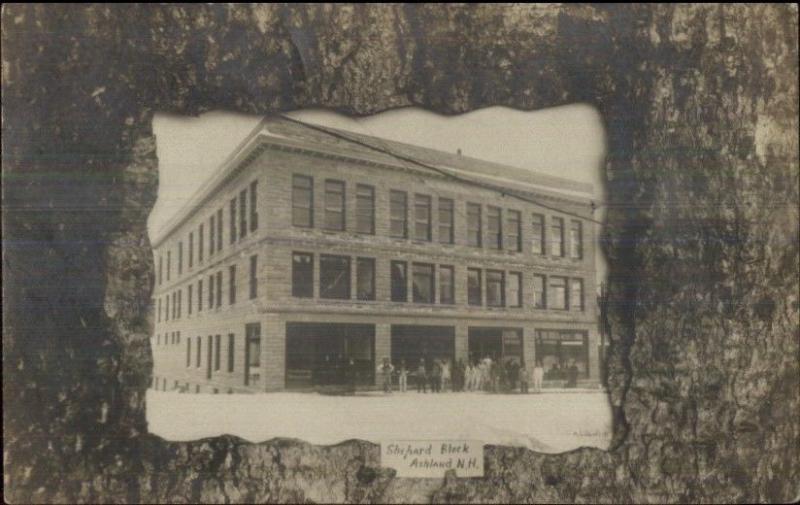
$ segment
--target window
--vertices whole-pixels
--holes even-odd
[[[216,275],[216,307],[220,307],[222,303],[222,271],[218,271]]]
[[[208,289],[209,293],[208,304],[209,309],[212,309],[214,306],[214,299],[215,301],[214,292],[214,276],[215,275],[211,274],[208,279]]]
[[[188,266],[190,269],[193,267],[194,245],[194,233],[190,231],[188,239]]]
[[[229,304],[232,305],[236,303],[236,265],[229,265]]]
[[[165,309],[164,320],[167,321],[169,320],[170,308],[169,304],[170,300],[170,296],[168,293],[165,297]]]
[[[407,300],[407,263],[400,261],[391,261],[391,301],[406,302]]]
[[[438,202],[439,231],[439,243],[450,244],[454,243],[454,203],[452,199],[440,198]]]
[[[297,297],[313,297],[313,255],[305,253],[293,253],[292,262],[292,296]]]
[[[487,294],[487,306],[494,307],[501,307],[505,306],[505,273],[501,271],[486,270]]]
[[[192,314],[193,306],[193,286],[194,285],[190,284],[187,287],[187,312],[190,316]]]
[[[158,262],[158,284],[161,285],[163,280],[163,275],[162,277],[163,271],[163,258],[159,255]]]
[[[197,296],[198,304],[198,312],[202,312],[203,302],[203,281],[201,278],[198,282]]]
[[[162,314],[162,301],[160,297],[159,297],[157,301],[158,310],[157,314],[157,321],[160,322],[161,322]]]
[[[171,317],[173,320],[176,319],[177,309],[177,296],[176,292],[173,291],[172,296],[172,313]]]
[[[570,257],[574,259],[582,259],[583,252],[582,241],[582,223],[578,220],[571,221],[570,234]]]
[[[234,244],[237,239],[237,200],[238,199],[234,198],[229,201],[229,238],[230,244]]]
[[[191,366],[191,338],[187,338],[186,359],[186,366],[187,368]]]
[[[533,277],[534,305],[534,308],[541,309],[546,308],[546,293],[545,289],[546,283],[546,279],[544,275],[535,274]]]
[[[393,190],[390,193],[390,236],[398,238],[407,238],[407,193],[401,191]]]
[[[454,293],[454,266],[440,266],[438,270],[439,274],[439,295],[441,304],[455,304]]]
[[[202,337],[198,336],[197,338],[196,353],[196,367],[199,368],[201,367],[202,347],[201,342],[202,344]]]
[[[469,246],[478,247],[482,247],[482,228],[481,205],[468,202],[467,207],[468,235],[467,237]]]
[[[235,335],[232,333],[228,333],[228,349],[227,353],[228,363],[228,367],[227,371],[230,373],[234,372],[235,345]]]
[[[213,214],[209,219],[209,256],[212,256],[215,252],[216,241],[215,238],[215,231],[216,233],[215,224],[216,220]]]
[[[344,256],[320,255],[320,298],[343,299],[350,299],[350,257]]]
[[[257,298],[257,255],[252,255],[250,258],[250,264],[249,287],[249,298],[253,299]]]
[[[522,307],[522,273],[518,272],[510,272],[508,275],[507,297],[508,307]]]
[[[239,198],[239,238],[244,239],[247,234],[247,190],[245,189],[240,191]]]
[[[416,194],[415,197],[414,207],[415,209],[414,213],[415,217],[414,236],[414,240],[431,241],[431,196]]]
[[[171,269],[171,251],[167,251],[167,271],[166,269],[167,277],[167,281],[171,280],[170,279]]]
[[[221,335],[215,335],[215,342],[214,365],[214,370],[219,372],[220,368],[221,339]]]
[[[358,184],[356,190],[356,231],[360,233],[371,234],[375,234],[375,201],[374,188],[370,186]]]
[[[583,284],[583,279],[572,279],[570,282],[569,297],[570,295],[570,308],[579,311],[584,311]]]
[[[177,317],[180,318],[182,317],[182,294],[183,290],[179,289],[177,293],[178,305],[178,312]]]
[[[246,368],[244,376],[244,384],[249,386],[250,380],[250,369],[260,367],[261,342],[260,333],[260,323],[250,323],[245,326],[246,341],[245,348],[245,364]]]
[[[434,266],[429,264],[424,264],[414,263],[412,266],[412,285],[413,299],[414,303],[435,303],[434,282]]]
[[[222,251],[223,247],[223,235],[224,231],[223,220],[223,210],[221,207],[217,212],[217,251]]]
[[[253,180],[250,185],[250,231],[253,232],[257,230],[258,226],[258,220],[257,197],[257,188],[258,180]]]
[[[183,263],[183,242],[179,240],[178,247],[178,275],[182,275]]]
[[[211,379],[212,372],[213,358],[213,342],[214,340],[212,335],[208,335],[207,346],[207,354],[206,371],[206,375],[207,379]]]
[[[567,310],[567,301],[566,278],[551,276],[549,280],[549,307],[558,310]]]
[[[531,246],[532,254],[541,255],[545,255],[545,235],[544,216],[540,214],[533,214],[532,219],[532,225]]]
[[[203,224],[200,224],[198,231],[198,262],[202,264],[204,253],[204,229]]]
[[[375,300],[375,260],[371,258],[357,258],[357,269],[356,273],[357,279],[357,291],[356,295],[358,300]]]
[[[313,178],[300,175],[293,175],[292,198],[292,220],[293,226],[302,227],[313,227]]]
[[[487,214],[488,227],[487,234],[487,246],[492,249],[502,249],[502,213],[501,209],[497,207],[489,206]]]
[[[329,230],[342,231],[345,229],[345,214],[344,210],[345,204],[345,189],[344,182],[335,180],[325,180],[325,228]]]
[[[519,211],[513,210],[508,210],[507,215],[507,226],[505,239],[506,241],[505,249],[514,252],[519,252],[522,250],[521,233],[521,215]]]
[[[561,257],[564,255],[564,219],[555,217],[552,220],[551,231],[552,229],[551,246],[551,255]]]
[[[482,288],[481,269],[469,268],[467,271],[467,285],[468,303],[469,305],[478,306],[482,305]]]

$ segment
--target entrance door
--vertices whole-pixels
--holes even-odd
[[[447,360],[452,365],[455,360],[455,334],[454,327],[450,326],[392,325],[391,330],[391,360],[396,368],[404,361],[407,368],[413,370],[418,367],[421,359],[425,360],[426,366],[430,367],[434,359]]]
[[[511,359],[521,364],[523,356],[522,343],[522,330],[518,328],[482,328],[470,327],[468,335],[468,345],[469,359],[473,364],[487,357],[495,361],[499,360],[505,362]]]
[[[287,323],[286,328],[286,389],[299,389],[330,385],[342,385],[354,380],[358,384],[373,384],[375,369],[374,348],[374,325],[301,323]]]

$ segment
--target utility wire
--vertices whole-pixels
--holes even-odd
[[[433,171],[445,177],[459,182],[489,190],[498,192],[503,196],[507,195],[522,201],[536,205],[557,212],[602,225],[605,224],[603,222],[569,211],[543,203],[537,200],[526,197],[509,191],[499,187],[462,177],[410,157],[396,153],[388,149],[375,146],[369,143],[359,140],[329,129],[322,126],[316,125],[281,114],[280,113],[279,117],[319,132],[324,133],[335,138],[349,142],[392,157]],[[595,208],[594,203],[592,203],[592,212]]]

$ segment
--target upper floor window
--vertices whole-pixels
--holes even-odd
[[[301,227],[313,227],[313,180],[311,177],[299,175],[293,175],[292,198],[292,222],[294,226]]]
[[[237,239],[237,200],[238,199],[234,198],[229,201],[229,240],[230,244],[234,244]]]
[[[439,276],[439,300],[441,304],[455,304],[454,290],[455,286],[454,277],[454,266],[439,266],[438,270]]]
[[[416,303],[435,303],[434,288],[434,266],[430,264],[413,263],[412,285],[413,289],[413,301]]]
[[[306,253],[293,253],[292,258],[292,296],[297,297],[313,297],[313,255]]]
[[[518,272],[511,272],[508,274],[507,293],[507,303],[509,307],[522,307],[522,288],[523,284],[522,279],[522,273]]]
[[[193,310],[193,284],[189,284],[187,287],[187,314],[191,315]]]
[[[391,261],[391,301],[406,302],[407,300],[407,263],[400,261]]]
[[[407,238],[407,193],[400,191],[392,190],[390,193],[390,236],[398,238]]]
[[[167,281],[171,280],[170,279],[171,269],[171,251],[167,251],[167,258],[166,273]]]
[[[221,270],[216,273],[217,294],[216,292],[216,306],[221,308],[222,302],[222,272]]]
[[[414,210],[415,221],[414,232],[414,240],[431,241],[431,197],[428,195],[415,194]]]
[[[561,218],[553,217],[551,227],[551,255],[561,257],[564,255],[564,220]]]
[[[253,299],[257,298],[257,255],[252,255],[250,258],[250,264],[249,287],[249,298]]]
[[[581,221],[573,220],[570,227],[570,256],[574,259],[581,259],[583,254],[582,237],[582,225]]]
[[[535,274],[533,277],[534,307],[533,308],[542,309],[546,308],[546,279],[544,275]]]
[[[257,230],[258,226],[258,219],[257,196],[257,188],[258,180],[253,180],[250,185],[250,232]]]
[[[506,243],[505,249],[514,252],[518,252],[522,251],[521,228],[521,212],[514,210],[508,210],[507,212]]]
[[[247,224],[247,189],[242,189],[239,194],[239,238],[243,240],[246,236],[248,231]]]
[[[198,282],[197,295],[198,304],[197,308],[198,312],[201,312],[203,307],[203,280],[199,278]]]
[[[217,235],[217,251],[222,251],[223,247],[223,209],[219,208],[217,212],[217,224],[218,228]]]
[[[439,242],[446,244],[450,244],[454,243],[454,203],[452,199],[443,198],[439,198],[438,203],[439,231]]]
[[[204,225],[200,223],[198,231],[198,262],[201,263],[203,262],[204,252]]]
[[[325,228],[329,230],[340,231],[345,230],[345,185],[343,181],[333,180],[325,180]]]
[[[549,302],[549,308],[559,310],[566,310],[568,309],[566,278],[562,277],[551,276],[549,280],[549,294],[548,298]]]
[[[179,240],[178,245],[178,276],[182,275],[183,265],[183,242]]]
[[[468,303],[469,305],[478,306],[482,305],[482,277],[480,269],[470,268],[467,271],[467,289]]]
[[[357,289],[356,296],[358,300],[375,300],[375,260],[371,258],[357,258],[357,264],[356,275]]]
[[[214,306],[215,297],[214,296],[214,276],[212,273],[208,278],[208,294],[209,292],[208,305],[210,311]]]
[[[194,232],[190,232],[188,238],[188,266],[190,269],[193,267],[194,245]]]
[[[209,255],[212,256],[215,252],[216,241],[215,234],[216,231],[215,226],[215,215],[212,214],[209,219]]]
[[[228,362],[227,371],[230,373],[234,372],[235,342],[235,333],[228,333],[228,349],[227,354]]]
[[[161,285],[163,280],[163,258],[159,255],[158,262],[158,284]]]
[[[502,249],[502,212],[500,208],[489,205],[487,215],[487,223],[488,227],[487,234],[487,246],[492,249]]]
[[[229,265],[229,304],[232,305],[236,303],[236,265]]]
[[[487,306],[494,307],[501,307],[505,306],[505,275],[503,271],[486,270],[487,294]]]
[[[350,299],[350,258],[346,256],[320,255],[320,298],[345,299]]]
[[[531,242],[531,248],[532,254],[539,255],[545,255],[545,224],[544,215],[540,214],[533,214],[532,219]]]
[[[371,234],[375,234],[375,189],[371,186],[358,184],[356,188],[356,231],[360,233]]]
[[[482,221],[481,204],[467,203],[467,241],[469,246],[478,247],[482,247]]]
[[[569,292],[570,298],[570,308],[574,310],[580,311],[584,310],[583,279],[571,279],[570,284]]]

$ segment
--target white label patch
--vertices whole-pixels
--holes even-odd
[[[398,477],[427,478],[442,478],[447,470],[454,470],[457,477],[482,477],[484,473],[483,443],[478,441],[448,440],[435,440],[416,441],[403,440],[402,441],[381,442],[381,466],[395,469]]]

